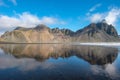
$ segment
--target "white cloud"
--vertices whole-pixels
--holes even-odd
[[[102,76],[104,73],[105,76],[109,75],[111,79],[115,79],[120,76],[119,75],[117,72],[117,69],[115,64],[107,64],[103,66],[105,67],[103,68],[102,66],[92,65],[91,68],[92,72],[94,75],[98,75]]]
[[[85,14],[88,16],[99,7],[103,4],[101,4],[100,3],[95,5],[91,8],[90,8],[88,13]]]
[[[42,23],[46,23],[46,22],[50,24],[55,24],[58,20],[55,18],[44,16],[41,21]]]
[[[117,75],[116,72],[117,74],[116,70],[116,66],[113,64],[107,64],[105,69],[109,74],[109,75],[113,76],[111,75]]]
[[[108,24],[113,24],[114,26],[116,22],[120,17],[120,9],[113,9],[109,12],[108,13],[108,14],[105,18]]]
[[[0,64],[0,69],[4,70],[5,69],[13,68],[17,67],[18,70],[23,71],[28,71],[33,70],[39,68],[37,67],[44,69],[51,69],[55,67],[56,67],[52,62],[50,63],[51,62],[42,63],[35,61],[37,60],[27,58],[17,59],[12,56],[6,55],[4,56],[2,53],[0,56],[0,60],[1,66]]]
[[[1,15],[0,16],[0,32],[3,32],[7,30],[11,30],[18,26],[29,27],[33,27],[39,24],[50,24],[48,25],[55,24],[61,24],[65,21],[58,20],[57,18],[52,17],[44,16],[40,18],[38,16],[31,14],[27,12],[25,12],[21,14],[17,14],[13,16]]]
[[[14,5],[18,5],[17,4],[16,0],[8,0],[11,1]]]
[[[117,21],[120,19],[120,9],[118,8],[112,8],[110,11],[102,13],[94,13],[96,14],[89,15],[89,20],[92,22],[98,22],[102,20],[102,19],[106,19],[107,23],[110,24],[111,24],[115,26]]]
[[[92,7],[89,11],[92,12],[95,10],[97,10],[95,9],[101,6],[101,4],[96,4],[96,5]]]
[[[95,14],[90,17],[91,22],[98,22],[102,20],[103,15],[98,13]]]

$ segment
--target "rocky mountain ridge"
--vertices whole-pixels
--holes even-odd
[[[17,28],[10,32],[6,32],[0,37],[0,41],[5,42],[22,43],[56,43],[73,42],[116,42],[120,41],[118,34],[116,30],[113,25],[108,25],[105,21],[104,19],[103,21],[102,21],[98,23],[92,23],[87,26],[86,27],[75,32],[71,30],[67,29],[63,29],[55,28],[51,29],[45,25],[43,24],[37,25],[36,27],[32,28],[17,27]]]
[[[104,21],[97,23],[92,23],[85,27],[86,28],[81,29],[76,32],[75,36],[78,37],[77,39],[84,42],[84,41],[87,42],[109,42],[114,41],[112,42],[117,41],[119,41],[119,37],[117,32],[115,28],[113,27],[115,26],[109,25]]]

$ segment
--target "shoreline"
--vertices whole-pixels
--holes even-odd
[[[90,45],[103,46],[120,46],[120,42],[71,42],[61,43],[55,42],[57,43],[52,42],[54,43],[19,43],[5,42],[0,42],[0,44],[65,44],[78,45]]]

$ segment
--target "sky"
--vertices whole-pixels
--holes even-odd
[[[19,26],[28,27],[26,28],[33,27],[34,27],[39,24],[45,24],[51,28],[53,28],[57,27],[61,29],[62,28],[67,28],[72,30],[75,31],[84,27],[88,25],[93,22],[95,23],[99,22],[104,19],[106,19],[107,23],[110,24],[114,25],[118,32],[119,35],[120,33],[120,0],[0,0],[0,34],[2,34],[6,31],[10,31]]]

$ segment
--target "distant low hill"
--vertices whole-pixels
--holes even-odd
[[[106,20],[102,21],[98,23],[92,23],[85,27],[85,28],[78,30],[75,32],[71,30],[67,29],[63,29],[55,28],[51,29],[45,25],[43,24],[37,25],[36,27],[32,28],[17,27],[17,28],[10,32],[6,32],[0,37],[0,41],[2,42],[6,42],[21,43],[55,43],[72,42],[116,42],[120,41],[119,36],[114,26],[110,25],[109,25],[104,21]]]

